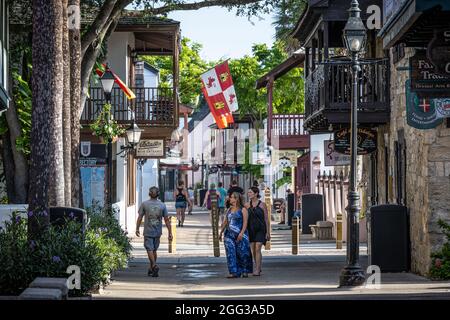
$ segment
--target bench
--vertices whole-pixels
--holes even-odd
[[[62,293],[60,289],[38,288],[27,288],[20,294],[19,299],[20,300],[62,300]]]
[[[38,277],[33,280],[33,281],[29,286],[29,288],[34,288],[53,289],[57,289],[61,290],[62,296],[63,299],[67,299],[69,290],[68,287],[66,278],[54,278]]]
[[[311,229],[313,237],[314,238],[318,240],[332,240],[333,238],[333,223],[329,221],[317,221],[315,225],[308,225]]]
[[[67,300],[69,291],[66,277],[64,278],[36,277],[33,281],[28,288],[23,291],[19,297],[20,300]]]

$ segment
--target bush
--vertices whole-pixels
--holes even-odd
[[[70,290],[70,295],[84,295],[108,283],[110,274],[116,270],[126,267],[131,247],[127,247],[128,253],[123,249],[129,241],[121,238],[121,245],[116,242],[115,237],[124,236],[124,232],[120,233],[114,228],[118,227],[108,218],[102,221],[99,217],[93,229],[90,225],[83,236],[81,223],[70,220],[62,227],[51,226],[37,239],[33,241],[27,241],[27,221],[14,214],[11,221],[7,222],[4,229],[0,231],[0,294],[13,295],[20,294],[37,276],[50,277],[68,277],[66,271],[69,265],[76,265],[80,267],[81,275],[81,290]],[[108,225],[99,227],[101,221],[108,222]]]
[[[113,239],[125,254],[129,258],[131,254],[132,246],[127,234],[121,227],[118,221],[114,216],[115,212],[110,210],[106,208],[104,209],[98,206],[94,206],[87,210],[88,214],[89,222],[88,228],[91,230],[96,230],[103,233],[107,238]]]
[[[447,240],[440,251],[436,252],[432,254],[432,265],[430,269],[430,277],[434,279],[446,280],[450,280],[450,224],[445,223],[442,219],[438,223],[441,228],[446,236]]]

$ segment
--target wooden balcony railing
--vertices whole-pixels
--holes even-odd
[[[269,139],[269,143],[282,149],[309,148],[309,140],[308,133],[303,129],[304,119],[304,114],[273,114],[268,118]]]
[[[306,78],[305,103],[305,114],[307,127],[310,127],[310,119],[323,111],[350,113],[351,105],[352,80],[351,73],[351,64],[345,62],[341,64],[332,64],[318,65],[314,71]],[[389,89],[388,85],[389,61],[385,60],[377,60],[370,63],[368,61],[361,63],[361,69],[359,87],[359,97],[358,110],[359,114],[373,112],[389,112]],[[330,123],[336,122],[331,118],[327,120]]]
[[[113,88],[111,101],[114,119],[120,124],[133,123],[132,114],[131,110],[135,111],[135,118],[136,122],[139,126],[166,127],[173,127],[177,126],[178,107],[177,102],[174,98],[173,88],[156,88],[148,87],[130,88],[136,95],[136,99],[128,100],[121,88]],[[81,124],[90,124],[96,120],[105,102],[104,94],[102,88],[90,87],[90,95],[87,100],[80,120]]]
[[[304,114],[273,114],[272,117],[272,124],[271,124],[273,136],[288,137],[297,136],[306,134],[303,128]]]

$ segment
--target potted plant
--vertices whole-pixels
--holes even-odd
[[[112,142],[116,142],[119,136],[125,133],[125,129],[121,127],[113,117],[111,110],[111,104],[105,104],[99,116],[94,123],[91,124],[90,127],[93,132],[93,134],[101,139],[103,143],[108,142],[110,138]]]

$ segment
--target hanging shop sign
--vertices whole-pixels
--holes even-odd
[[[438,29],[434,30],[434,36],[430,42],[427,49],[427,57],[433,65],[436,73],[446,77],[450,79],[450,28],[445,29]]]
[[[433,99],[421,98],[414,92],[410,88],[409,79],[406,83],[406,98],[407,124],[412,127],[419,129],[430,129],[434,128],[442,123],[442,119],[445,114],[450,114],[450,99]],[[439,115],[437,111],[437,104],[439,107]]]
[[[136,158],[164,158],[165,156],[165,143],[164,139],[145,139],[140,141],[137,147],[136,152]]]
[[[350,156],[348,155],[342,154],[336,151],[335,152],[334,141],[332,140],[326,140],[325,139],[324,144],[325,166],[341,166],[350,165]]]
[[[272,154],[273,156],[272,163],[277,164],[281,167],[296,167],[297,165],[297,159],[300,153],[296,150],[281,150],[275,149]]]
[[[107,161],[107,155],[106,146],[103,144],[93,144],[89,141],[80,141],[80,166],[91,166],[106,165]]]
[[[357,155],[364,155],[369,154],[377,150],[377,131],[373,129],[364,127],[358,127],[357,138]],[[344,128],[334,133],[334,150],[339,153],[347,155],[350,155],[351,148],[350,143],[351,139],[350,132],[350,128]]]
[[[448,97],[450,88],[450,78],[437,73],[433,64],[428,58],[424,50],[418,50],[415,56],[411,57],[410,60],[411,78],[410,87],[411,91],[417,93],[420,98],[444,98]]]

